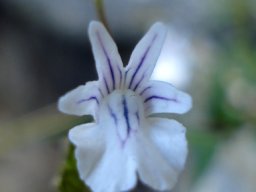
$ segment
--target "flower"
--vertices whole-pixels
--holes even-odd
[[[181,114],[187,112],[191,107],[192,103],[189,95],[178,90],[170,84],[164,82],[149,80],[164,42],[167,30],[163,24],[159,23],[155,23],[134,49],[127,67],[123,67],[116,45],[101,23],[94,21],[89,25],[89,37],[91,42],[98,75],[98,81],[89,82],[76,88],[60,98],[58,104],[59,110],[65,113],[80,116],[89,114],[93,116],[95,121],[91,123],[79,125],[70,130],[69,135],[69,139],[76,146],[75,155],[80,177],[94,192],[113,192],[126,191],[131,189],[137,184],[137,176],[145,184],[157,190],[167,190],[172,188],[176,182],[179,172],[183,169],[187,153],[187,144],[185,134],[185,129],[181,124],[174,120],[152,116],[158,113],[176,113]]]

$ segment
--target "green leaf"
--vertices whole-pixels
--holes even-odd
[[[66,161],[61,175],[61,179],[59,185],[59,192],[90,192],[90,189],[86,186],[85,185],[82,180],[80,180],[76,164],[76,160],[74,156],[74,146],[70,144]]]

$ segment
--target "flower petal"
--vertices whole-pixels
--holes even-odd
[[[84,181],[88,176],[95,168],[97,164],[101,159],[101,157],[104,152],[105,148],[103,138],[101,132],[95,123],[90,123],[88,124],[83,124],[75,127],[69,131],[69,138],[72,143],[76,146],[75,155],[75,156],[77,160],[77,164],[80,177]]]
[[[174,120],[161,118],[149,118],[149,126],[147,130],[146,131],[148,132],[148,136],[150,137],[161,153],[173,168],[178,171],[181,171],[184,167],[185,162],[187,154],[187,148],[186,133],[186,129],[183,125],[178,122]]]
[[[89,123],[85,124],[82,124],[75,127],[70,130],[68,136],[70,141],[76,146],[82,148],[91,148],[98,145],[103,145],[103,139],[102,141],[103,135],[102,130],[94,123]]]
[[[156,190],[160,190],[160,191],[172,189],[174,185],[177,181],[178,172],[175,168],[170,165],[168,161],[162,154],[159,150],[158,148],[153,141],[149,138],[147,133],[144,133],[144,135],[141,134],[137,139],[137,145],[136,149],[137,153],[136,154],[138,166],[138,174],[141,181],[145,184]]]
[[[134,50],[132,54],[129,62],[126,68],[126,81],[127,87],[131,89],[136,90],[139,85],[144,81],[147,81],[150,77],[154,68],[161,51],[166,35],[167,30],[165,26],[161,23],[155,23],[137,45]]]
[[[127,191],[131,189],[135,186],[137,181],[136,172],[136,164],[134,160],[128,155],[128,153],[116,143],[110,144],[108,141],[107,148],[101,159],[97,165],[97,167],[91,173],[85,181],[91,188],[95,192],[108,192]]]
[[[150,118],[146,125],[143,129],[143,134],[137,140],[137,145],[138,169],[138,173],[142,182],[153,188],[157,190],[169,190],[173,188],[177,180],[178,175],[183,168],[187,154],[187,144],[185,136],[185,128],[179,123],[173,120],[158,118]]]
[[[95,192],[107,192],[126,191],[134,187],[136,183],[137,179],[136,174],[136,164],[134,160],[130,157],[129,152],[132,150],[124,150],[115,138],[113,139],[114,130],[112,130],[107,127],[103,129],[94,123],[91,123],[78,126],[70,130],[69,134],[69,138],[76,147],[76,157],[78,164],[78,168],[79,174],[82,180]],[[111,134],[107,133],[111,132]]]
[[[100,102],[101,96],[98,87],[98,83],[94,81],[95,82],[89,82],[85,84],[87,85],[81,85],[67,93],[59,99],[58,104],[58,108],[61,112],[69,114],[81,116],[84,115],[92,115],[94,116]]]
[[[192,105],[192,101],[191,96],[177,89],[170,84],[165,82],[157,81],[151,81],[140,93],[144,100],[145,111],[146,115],[149,115],[155,113],[176,113],[181,114],[185,113],[191,109]]]
[[[91,43],[95,61],[99,79],[100,81],[104,86],[103,92],[106,94],[110,93],[113,89],[118,88],[121,86],[121,82],[123,81],[123,66],[117,47],[115,43],[108,33],[104,26],[99,22],[94,21],[90,23],[89,28],[89,36]]]

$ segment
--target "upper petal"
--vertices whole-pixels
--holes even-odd
[[[89,36],[91,43],[95,61],[96,63],[96,67],[98,75],[100,82],[104,85],[103,88],[103,92],[106,94],[110,93],[113,89],[118,88],[119,88],[123,79],[123,66],[117,47],[115,43],[103,25],[99,22],[94,21],[90,23],[89,28]]]
[[[91,115],[95,116],[95,113],[98,108],[101,98],[100,92],[98,86],[98,82],[94,81],[95,82],[89,82],[85,84],[87,85],[81,85],[67,93],[59,99],[58,104],[58,109],[62,112],[69,114],[81,116],[82,115]]]
[[[176,113],[181,114],[185,113],[191,109],[192,105],[192,101],[191,96],[177,89],[170,84],[165,82],[157,81],[151,81],[144,87],[145,88],[139,92],[144,99],[145,112],[147,116],[148,115],[155,113]]]
[[[147,81],[150,77],[154,68],[161,51],[166,35],[167,30],[165,26],[161,23],[155,23],[141,40],[137,45],[134,50],[132,54],[129,62],[126,68],[126,83],[127,87],[131,89],[136,90],[139,85],[140,84],[145,81]]]

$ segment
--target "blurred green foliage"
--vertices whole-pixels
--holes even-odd
[[[79,176],[76,165],[76,160],[74,156],[74,146],[71,144],[70,143],[67,158],[61,175],[61,179],[59,185],[59,191],[62,192],[90,192],[90,189],[84,185],[84,184],[80,178],[79,177]]]
[[[215,130],[219,130],[224,131],[231,130],[229,131],[235,130],[243,124],[248,122],[255,123],[256,117],[252,111],[254,101],[251,101],[251,99],[256,92],[256,50],[252,41],[248,40],[248,36],[241,36],[236,33],[232,41],[226,42],[223,44],[219,44],[218,50],[215,57],[217,59],[213,61],[215,65],[214,73],[211,86],[210,101],[210,106],[208,110],[209,114],[211,118],[211,127]],[[233,95],[234,96],[239,95],[237,96],[242,97],[234,103],[231,102],[230,93],[231,87],[238,83],[238,82],[242,82],[244,85],[240,87],[240,93],[238,89]],[[244,101],[248,100],[252,105],[241,106]]]
[[[68,147],[67,155],[63,169],[60,176],[60,181],[58,187],[59,191],[62,192],[90,192],[90,190],[84,183],[80,178],[78,173],[76,161],[74,153],[75,151],[75,147],[71,144],[69,144],[69,149]],[[91,122],[93,121],[93,118],[90,116],[84,116],[83,118],[78,120],[77,123],[79,124]]]
[[[193,180],[196,181],[198,178],[204,171],[207,167],[214,153],[219,141],[221,141],[222,137],[220,134],[214,133],[211,131],[205,131],[193,129],[194,130],[188,129],[187,134],[189,149],[190,156],[192,156],[193,162],[192,172],[191,172]]]

